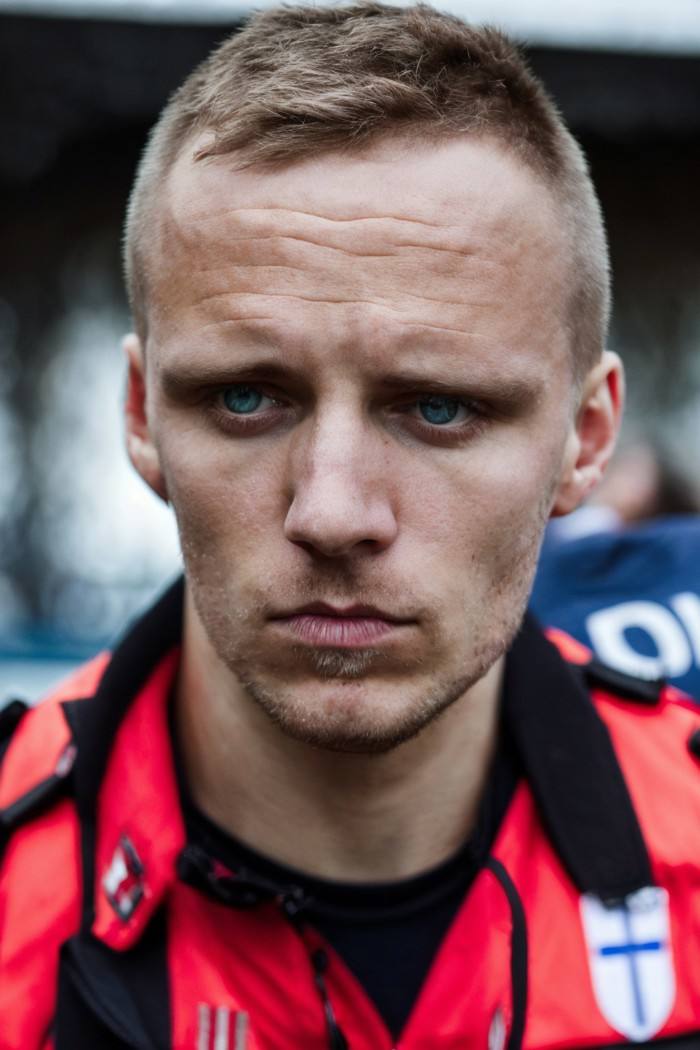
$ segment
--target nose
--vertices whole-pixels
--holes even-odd
[[[291,499],[284,526],[286,538],[312,552],[327,557],[338,557],[362,551],[376,553],[384,550],[394,542],[398,529],[391,493],[393,485],[382,436],[372,432],[371,426],[364,419],[355,419],[349,411],[327,413],[325,417],[309,421],[308,433],[298,434],[290,455],[290,477]]]

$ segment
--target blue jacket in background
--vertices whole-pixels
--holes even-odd
[[[690,694],[700,699],[700,519],[692,515],[655,519],[641,525],[596,533],[573,539],[558,539],[554,531],[545,539],[530,608],[544,625],[560,627],[593,649],[602,661],[627,673],[650,678],[665,677]]]

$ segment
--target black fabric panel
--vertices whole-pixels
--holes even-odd
[[[153,917],[144,935],[135,947],[125,952],[114,952],[95,939],[81,934],[67,942],[62,949],[59,971],[59,988],[55,1035],[55,1050],[144,1050],[169,1050],[171,1045],[169,985],[166,954],[167,936],[165,916],[162,911]]]
[[[75,986],[64,971],[59,978],[58,1012],[54,1029],[54,1050],[121,1050],[133,1050],[133,1046],[109,1030],[85,1002]]]
[[[510,906],[512,926],[511,945],[511,980],[513,1017],[511,1030],[506,1050],[520,1050],[524,1034],[527,1011],[528,989],[528,961],[527,928],[524,908],[516,888],[503,864],[496,858],[490,857],[486,865],[494,874],[503,888]]]
[[[11,736],[10,738],[0,741],[0,765],[1,765],[5,755],[8,750],[11,743]]]
[[[528,615],[512,647],[506,666],[505,682],[506,718],[512,731],[545,827],[564,865],[580,892],[592,892],[605,901],[615,901],[653,882],[649,857],[630,797],[607,730],[575,670],[562,659],[557,649],[546,638]]]
[[[19,719],[16,722],[14,716],[8,717],[3,725],[0,729],[0,766],[13,738],[13,734],[17,726]],[[0,861],[1,861],[9,840],[9,828],[2,826],[4,822],[0,814]],[[0,715],[4,715],[7,708],[4,707]],[[17,713],[18,709],[16,707],[13,712]],[[10,701],[10,706],[14,701]]]
[[[13,734],[18,725],[29,709],[26,702],[16,698],[7,700],[0,711],[0,741],[4,741]]]
[[[15,731],[28,709],[27,705],[22,700],[12,699],[0,710],[0,767],[5,755],[9,748]]]

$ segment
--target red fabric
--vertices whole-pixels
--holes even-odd
[[[567,662],[578,665],[584,665],[590,661],[592,653],[590,649],[566,633],[555,627],[549,627],[545,632],[546,636],[557,648],[562,656]]]
[[[69,801],[64,800],[13,835],[5,856],[0,879],[0,1050],[33,1050],[45,1047],[53,1012],[58,965],[58,951],[62,943],[78,929],[80,903],[79,830],[74,808]]]

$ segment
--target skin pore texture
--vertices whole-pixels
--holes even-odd
[[[503,656],[522,618],[547,517],[573,509],[597,481],[613,447],[622,395],[619,361],[611,353],[575,384],[567,334],[568,253],[558,209],[542,183],[493,141],[468,138],[436,143],[391,138],[357,154],[327,154],[278,171],[237,170],[232,156],[193,164],[188,147],[169,174],[153,235],[147,347],[128,336],[127,438],[130,457],[145,480],[175,507],[187,577],[182,659],[176,694],[177,718],[192,794],[208,816],[251,846],[311,874],[344,880],[379,881],[410,876],[438,864],[458,848],[472,824],[495,744]]]

